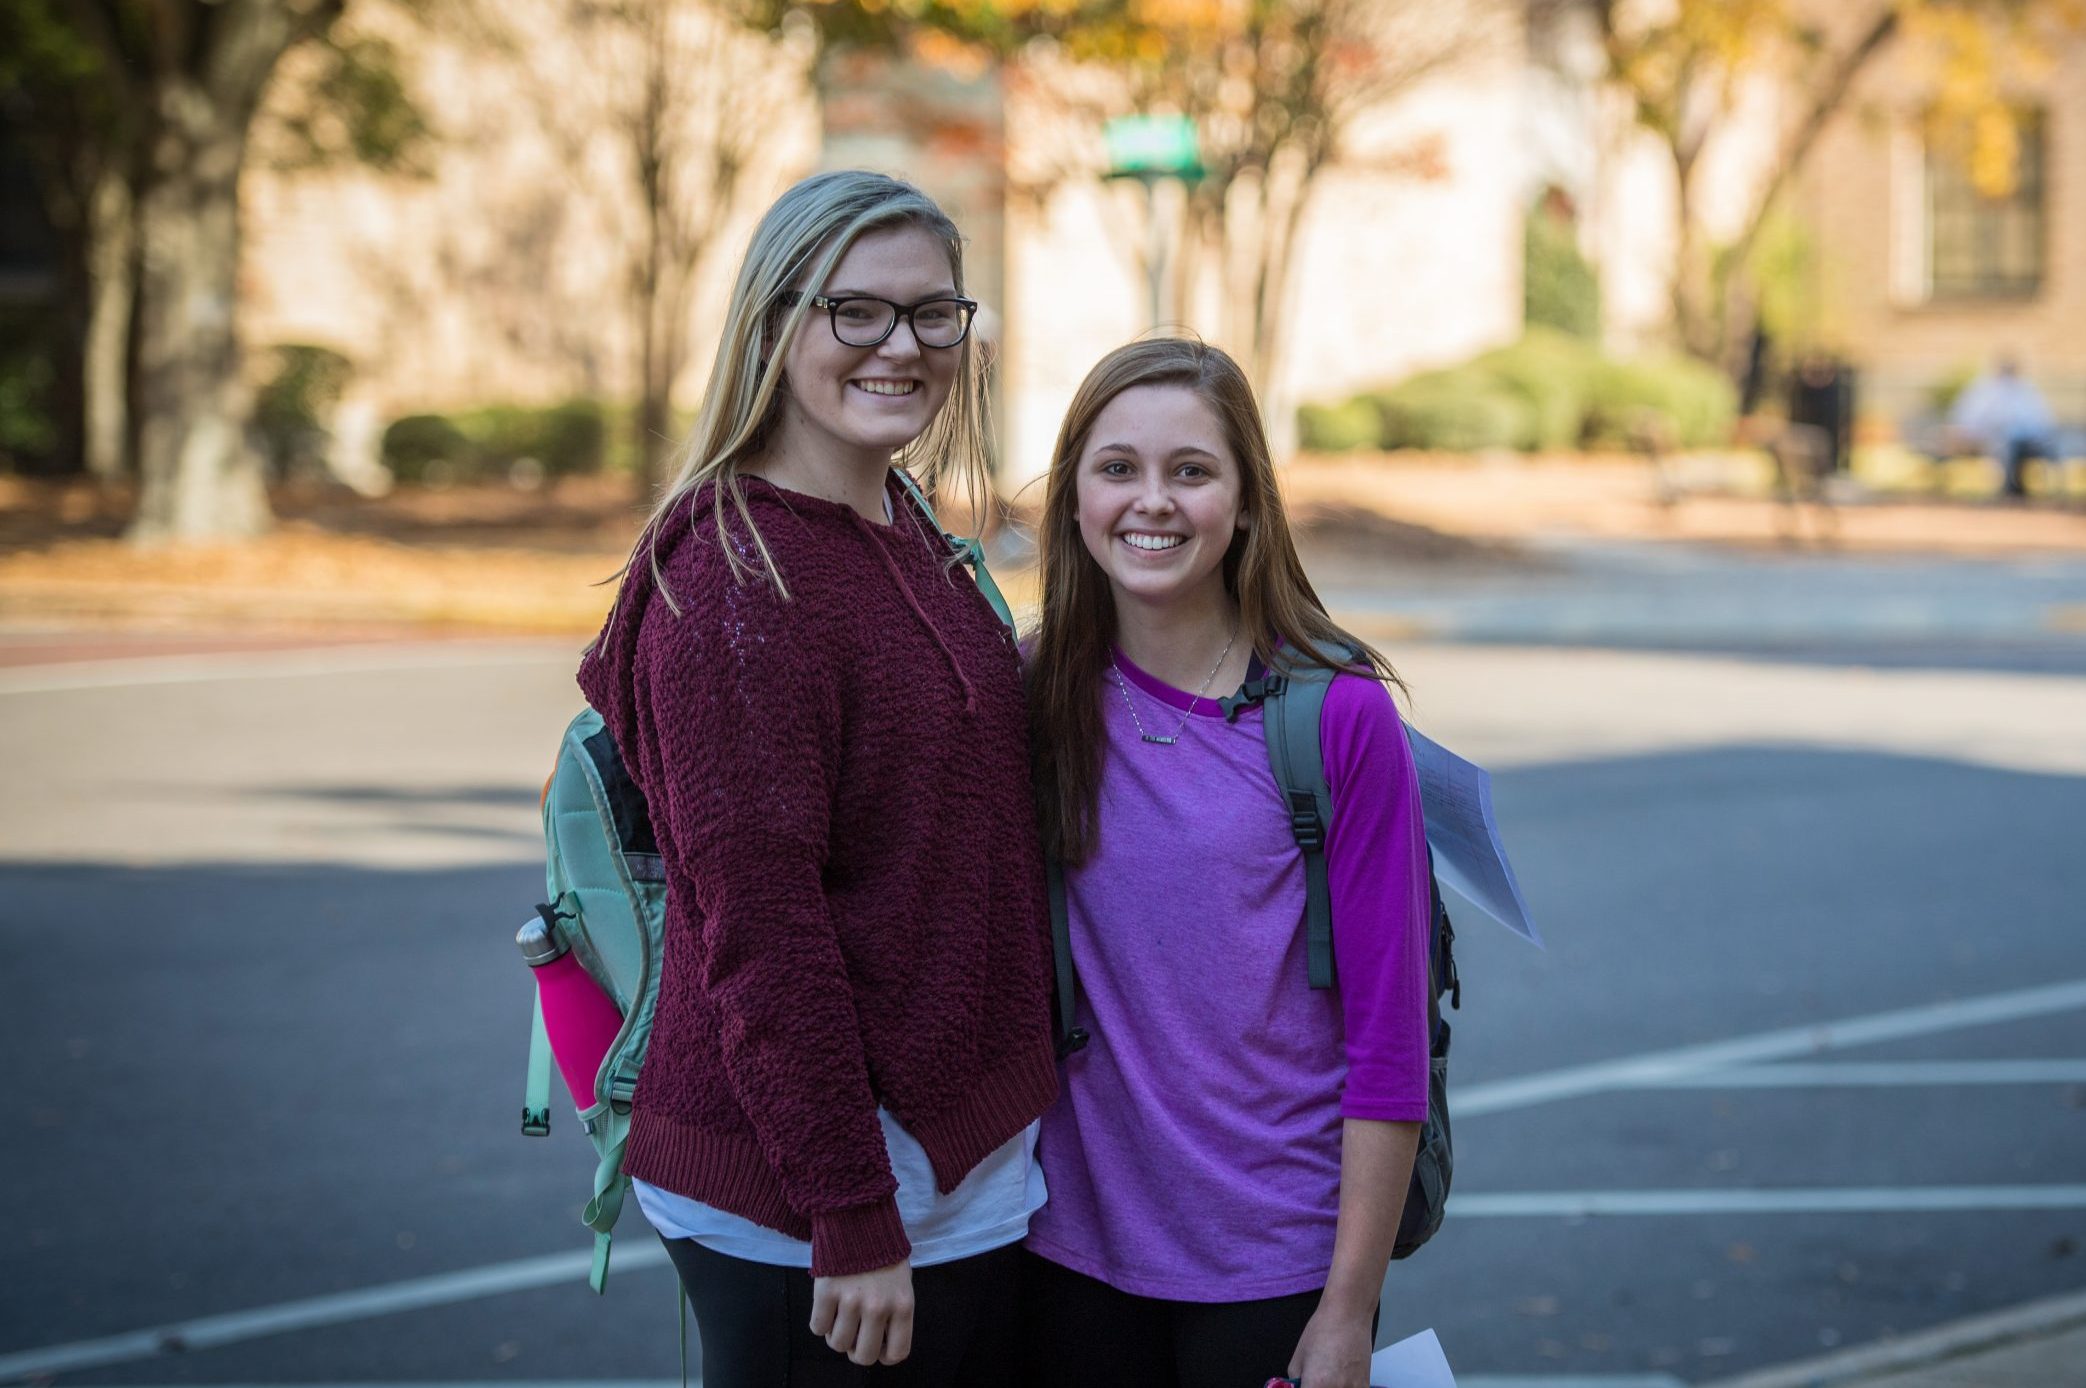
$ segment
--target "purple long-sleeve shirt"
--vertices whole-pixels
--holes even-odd
[[[1338,988],[1319,992],[1307,987],[1303,866],[1268,763],[1259,711],[1226,724],[1219,707],[1163,683],[1117,656],[1146,727],[1164,731],[1191,713],[1177,745],[1145,744],[1112,674],[1104,677],[1106,746],[1095,853],[1066,881],[1072,943],[1090,1044],[1069,1059],[1060,1100],[1045,1116],[1039,1150],[1052,1197],[1032,1223],[1028,1246],[1038,1254],[1136,1295],[1205,1302],[1278,1297],[1323,1286],[1330,1266],[1338,1205],[1342,1119],[1418,1121],[1426,1116],[1426,854],[1417,780],[1402,726],[1386,688],[1358,675],[1335,677],[1321,717],[1321,739],[1334,810],[1327,846]]]

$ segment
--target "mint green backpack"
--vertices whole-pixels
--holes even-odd
[[[574,957],[619,1010],[624,1019],[597,1072],[594,1093],[600,1100],[577,1114],[598,1155],[591,1195],[580,1218],[595,1235],[590,1284],[597,1293],[604,1291],[613,1231],[630,1184],[622,1169],[632,1102],[653,1024],[662,956],[666,892],[665,872],[645,803],[598,712],[586,708],[567,724],[542,804],[548,901],[537,911],[569,946]],[[522,1125],[524,1135],[543,1136],[549,1133],[552,1058],[540,1000],[535,1003]],[[924,497],[905,470],[896,470],[907,492],[959,561],[969,567],[978,586],[1003,623],[1013,626],[1009,608],[987,570],[979,541],[943,532]]]
[[[651,1031],[662,955],[666,889],[664,871],[644,802],[598,713],[589,708],[577,715],[565,730],[543,805],[548,902],[538,910],[562,937],[589,976],[615,1004],[624,1019],[597,1072],[594,1092],[601,1100],[577,1114],[598,1155],[592,1194],[580,1218],[596,1235],[590,1283],[597,1292],[604,1290],[613,1229],[629,1185],[621,1169],[636,1084]],[[551,1056],[540,997],[534,1009],[522,1127],[524,1135],[543,1136],[549,1133]]]

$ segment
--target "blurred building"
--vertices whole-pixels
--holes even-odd
[[[520,56],[456,39],[416,40],[416,88],[441,137],[424,177],[271,169],[265,150],[248,182],[247,340],[253,347],[309,342],[342,351],[356,364],[357,400],[383,415],[585,395],[627,400],[633,389],[632,336],[624,310],[635,199],[609,108],[553,2],[527,0],[529,45]],[[1010,491],[1039,473],[1072,388],[1098,356],[1151,327],[1138,196],[1090,177],[1038,180],[1020,173],[1065,159],[1064,141],[1099,138],[1040,118],[1036,96],[1007,95],[997,74],[858,56],[827,61],[817,84],[773,102],[773,139],[722,230],[695,297],[683,398],[699,388],[727,280],[754,215],[789,182],[816,166],[870,166],[914,178],[945,202],[967,233],[970,285],[998,319],[1001,416]],[[1511,339],[1520,329],[1520,224],[1530,192],[1522,92],[1527,65],[1515,0],[1453,0],[1493,25],[1467,57],[1360,120],[1350,158],[1326,174],[1299,231],[1282,379],[1263,385],[1274,413],[1300,400],[1353,391]],[[1246,355],[1209,292],[1169,306],[1165,318]],[[787,66],[788,56],[748,45],[745,62]]]
[[[576,7],[557,0],[503,0],[494,41],[469,29],[430,33],[392,21],[391,35],[412,60],[406,78],[435,135],[408,170],[380,173],[357,168],[300,169],[269,138],[282,124],[263,113],[245,186],[244,334],[249,348],[306,342],[342,351],[354,364],[353,398],[384,416],[585,397],[628,403],[636,393],[637,349],[630,295],[642,244],[642,213],[628,124],[640,94],[638,56],[573,24]],[[690,344],[708,351],[702,320],[713,321],[754,214],[817,160],[820,112],[786,50],[719,27],[726,49],[698,59],[735,80],[734,96],[765,124],[766,139],[741,180],[742,197],[717,213],[712,252],[697,266]],[[698,151],[711,139],[704,113],[683,90],[673,98],[689,106],[673,138]],[[277,74],[269,105],[290,105],[308,55],[292,51]],[[384,30],[388,12],[380,5],[357,5],[352,22]],[[683,385],[705,365],[692,360]]]
[[[2040,77],[2020,72],[2009,79],[2019,119],[2018,159],[2011,191],[1990,197],[1975,189],[1958,153],[1937,145],[1924,129],[1931,80],[1906,50],[1894,49],[1859,82],[1852,109],[1828,128],[1796,192],[1796,206],[1816,239],[1815,280],[1820,335],[1829,346],[1839,344],[1863,371],[1863,411],[1896,422],[1930,408],[1936,387],[1987,365],[1998,352],[2016,353],[2063,420],[2086,421],[2086,38],[2062,48],[2054,70]]]
[[[1861,379],[1861,414],[1871,426],[1897,428],[1934,410],[1937,395],[2004,352],[2018,355],[2063,419],[2086,421],[2086,210],[2086,37],[2062,45],[2049,72],[2013,71],[2004,75],[2019,122],[2018,166],[2011,191],[1991,197],[1974,188],[1961,151],[1928,129],[1938,80],[1931,53],[1901,37],[1868,63],[1783,198],[1783,273],[1801,281],[1781,287],[1796,309],[1781,326],[1783,356],[1819,351],[1851,363]],[[1634,126],[1628,108],[1600,88],[1600,42],[1582,5],[1542,6],[1531,34],[1529,155],[1545,177],[1569,191],[1582,216],[1582,242],[1601,270],[1604,324],[1611,346],[1629,350],[1661,342],[1669,331],[1675,193],[1670,153]],[[1697,186],[1699,215],[1713,245],[1732,242],[1770,173],[1782,135],[1799,117],[1807,92],[1760,77],[1741,88],[1738,115],[1704,148]],[[1825,41],[1843,46],[1874,7],[1806,0]]]
[[[590,69],[562,4],[514,0],[530,41],[519,54],[455,39],[416,40],[414,86],[442,138],[422,177],[260,169],[248,180],[247,341],[256,347],[299,341],[337,348],[357,363],[357,400],[379,415],[581,395],[627,401],[636,377],[628,301],[637,200],[615,117],[616,78]],[[1522,329],[1523,223],[1539,196],[1569,210],[1583,251],[1599,266],[1604,335],[1622,351],[1660,343],[1669,333],[1674,194],[1670,164],[1600,82],[1603,58],[1583,11],[1511,0],[1452,0],[1485,39],[1361,117],[1344,158],[1322,175],[1299,230],[1277,378],[1260,384],[1277,419],[1302,399],[1330,400],[1512,340]],[[1099,130],[1068,131],[1045,93],[1006,86],[993,71],[855,56],[826,62],[815,92],[797,53],[745,38],[733,57],[735,90],[760,103],[769,137],[697,274],[680,403],[700,388],[726,284],[753,217],[790,181],[817,166],[872,166],[915,178],[946,202],[968,234],[971,289],[994,310],[1007,486],[1014,491],[1040,472],[1070,392],[1098,355],[1150,328],[1149,214],[1164,217],[1177,190],[1130,187],[1062,173],[1068,148],[1099,144]],[[1896,419],[1921,407],[1934,384],[2007,348],[2019,352],[2064,416],[2086,414],[2086,42],[2075,43],[2046,79],[2020,81],[2027,118],[2015,191],[1983,198],[1921,136],[1927,78],[1896,48],[1872,68],[1823,139],[1789,199],[1809,238],[1806,344],[1845,354],[1862,372],[1865,413]],[[1761,80],[1744,93],[1744,116],[1707,150],[1702,214],[1712,240],[1729,239],[1766,172],[1796,95]],[[1247,355],[1231,315],[1204,290],[1161,293],[1161,317]]]

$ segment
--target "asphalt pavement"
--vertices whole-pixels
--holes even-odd
[[[1343,609],[1413,633],[1391,642],[1425,731],[1492,769],[1500,822],[1548,951],[1460,912],[1464,996],[1451,1068],[1459,1169],[1444,1232],[1387,1278],[1383,1338],[1435,1327],[1465,1388],[1661,1388],[1731,1379],[1926,1336],[2086,1288],[2086,853],[2086,640],[2067,624],[2086,570],[1921,565],[1877,573],[1706,555],[1644,579],[1646,558],[1618,550],[1435,592],[1333,592]],[[567,1117],[545,1141],[517,1134],[529,987],[510,935],[542,889],[535,798],[562,722],[577,706],[571,642],[455,642],[46,661],[0,670],[0,742],[17,791],[0,802],[0,937],[12,986],[0,1036],[21,1093],[0,1150],[0,1377],[111,1384],[616,1383],[675,1379],[675,1286],[632,1214],[605,1299],[585,1290],[587,1149]],[[1687,622],[1687,611],[1810,612],[1810,625]],[[1545,607],[1591,615],[1569,631],[1535,619]]]

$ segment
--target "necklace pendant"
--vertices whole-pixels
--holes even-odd
[[[1166,736],[1144,733],[1140,735],[1143,742],[1161,745],[1175,745],[1178,741],[1177,736]]]

